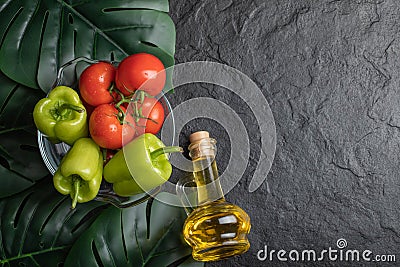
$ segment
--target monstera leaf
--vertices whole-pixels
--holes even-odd
[[[17,82],[32,88],[40,88],[46,92],[50,89],[55,80],[58,68],[65,63],[80,56],[96,59],[120,61],[129,54],[141,52],[151,53],[160,58],[166,67],[174,65],[175,39],[175,27],[168,13],[168,0],[109,0],[105,1],[91,0],[84,1],[80,0],[0,0],[0,69],[9,77]]]
[[[44,96],[43,92],[31,89],[14,82],[6,77],[0,71],[0,169],[0,198],[8,196],[19,192],[31,186],[37,181],[48,175],[48,171],[45,166],[38,150],[37,138],[32,116],[33,107],[40,98]]]
[[[92,266],[203,266],[202,263],[194,262],[191,256],[191,249],[185,245],[181,234],[183,223],[186,217],[182,208],[175,207],[163,204],[162,200],[176,201],[177,196],[166,193],[160,193],[157,198],[160,200],[151,200],[132,208],[126,209],[119,209],[111,207],[104,211],[96,220],[89,229],[84,232],[74,245],[68,255],[65,263],[65,267]]]
[[[91,223],[96,217],[105,207],[103,203],[93,201],[89,203],[79,204],[75,210],[70,209],[71,201],[69,197],[60,195],[52,186],[51,177],[49,177],[50,180],[39,183],[28,190],[9,198],[0,201],[0,266],[60,266],[73,243]]]

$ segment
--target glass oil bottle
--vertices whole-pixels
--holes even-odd
[[[216,143],[215,139],[210,138],[208,132],[204,131],[200,131],[190,135],[190,144],[189,148],[194,170],[193,177],[196,186],[197,196],[197,206],[189,215],[185,222],[183,231],[184,239],[193,249],[192,255],[195,260],[202,261],[213,261],[244,253],[248,250],[250,246],[247,236],[251,226],[249,217],[246,212],[239,207],[230,203],[226,202],[218,177],[217,165],[215,159]]]

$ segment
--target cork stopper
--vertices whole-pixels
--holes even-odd
[[[192,133],[189,137],[190,142],[193,143],[194,143],[206,138],[209,138],[209,132],[205,131],[199,131]]]
[[[193,161],[201,157],[209,156],[214,157],[215,155],[215,143],[216,143],[215,139],[209,137],[209,132],[205,131],[199,131],[192,133],[189,137],[190,142],[189,149],[189,154]]]

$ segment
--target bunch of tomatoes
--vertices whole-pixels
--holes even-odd
[[[156,96],[160,94],[165,85],[166,77],[165,69],[163,63],[156,57],[150,54],[144,53],[137,53],[129,56],[122,60],[117,67],[108,62],[99,62],[91,65],[84,70],[79,79],[79,90],[82,101],[87,110],[89,118],[89,129],[91,137],[100,147],[113,150],[118,149],[136,137],[144,133],[148,133],[157,134],[160,130],[164,121],[165,114],[162,104],[157,100]]]

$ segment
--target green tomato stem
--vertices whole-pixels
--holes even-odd
[[[145,97],[152,98],[154,97],[150,95],[149,94],[142,90],[137,90],[134,99],[133,97],[134,93],[132,93],[132,97],[130,98],[124,96],[116,87],[112,86],[111,86],[109,90],[109,91],[111,95],[113,91],[118,93],[121,99],[121,100],[117,102],[114,106],[119,112],[117,116],[118,119],[121,125],[122,125],[125,118],[125,115],[120,106],[124,103],[133,103],[134,106],[132,115],[134,119],[136,124],[138,123],[140,119],[144,119],[149,120],[156,124],[158,124],[158,122],[150,118],[143,116],[142,111],[142,107],[138,108],[138,103],[143,104],[144,102]]]
[[[115,84],[116,83],[112,82],[108,90],[111,96],[113,96],[113,92],[116,90],[115,85]]]
[[[116,107],[120,107],[123,103],[130,103],[131,101],[131,100],[126,98],[122,96],[121,98],[123,98],[116,104],[115,105]]]
[[[141,103],[143,104],[144,102],[145,96],[145,92],[144,91],[140,91],[139,94],[139,98]]]
[[[169,146],[165,147],[159,148],[155,150],[150,153],[150,157],[153,161],[154,160],[158,157],[163,154],[170,153],[183,152],[183,148],[182,148],[178,146]]]

